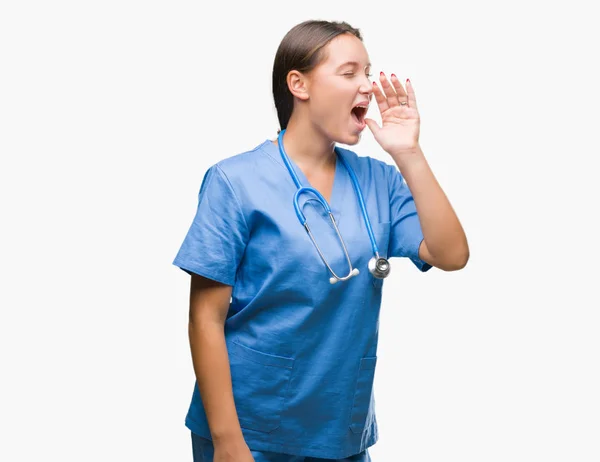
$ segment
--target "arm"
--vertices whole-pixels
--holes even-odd
[[[380,80],[383,91],[374,83],[373,90],[382,118],[382,128],[371,119],[365,119],[375,138],[385,151],[389,153],[398,167],[412,194],[423,233],[423,239],[419,248],[419,258],[433,266],[449,271],[461,269],[465,266],[469,258],[469,250],[465,234],[459,221],[448,200],[433,174],[418,143],[420,128],[420,117],[418,112],[415,93],[409,79],[406,80],[406,91],[394,73],[390,81],[381,71]]]
[[[392,156],[403,176],[413,196],[423,233],[424,238],[419,249],[419,257],[431,265],[447,271],[459,270],[465,266],[469,258],[469,249],[466,237],[462,227],[451,205],[444,192],[438,183],[419,145],[415,149],[410,155]]]
[[[245,444],[234,403],[230,370],[230,366],[224,333],[224,326],[233,287],[196,275],[192,273],[190,293],[189,329],[189,338],[194,369],[199,389],[215,447],[220,444]]]

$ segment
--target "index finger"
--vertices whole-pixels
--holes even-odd
[[[389,109],[389,105],[387,101],[387,97],[384,95],[382,91],[376,83],[377,82],[373,82],[373,92],[379,108],[380,112],[381,113],[382,113],[388,109]]]

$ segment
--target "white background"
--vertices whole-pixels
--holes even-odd
[[[0,461],[191,461],[190,435],[183,423],[194,383],[187,334],[189,276],[171,264],[192,220],[202,176],[211,164],[275,137],[278,126],[271,94],[272,61],[281,38],[294,25],[306,19],[345,20],[362,31],[375,76],[382,70],[413,81],[422,121],[421,145],[437,177],[458,214],[469,238],[471,257],[465,270],[449,273],[434,269],[422,275],[406,260],[393,260],[394,271],[385,285],[375,389],[381,440],[370,449],[374,462],[600,461],[600,329],[597,160],[599,153],[598,28],[589,2],[532,2],[325,1],[224,3],[218,2],[97,1],[5,1],[0,8],[1,299]],[[354,147],[357,153],[391,161],[366,129],[360,144]],[[369,115],[380,121],[375,104]]]

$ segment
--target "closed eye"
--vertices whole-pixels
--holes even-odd
[[[344,73],[343,75],[349,77],[353,77],[355,74],[352,72],[348,73]],[[365,75],[369,78],[372,77],[373,74],[368,73]]]

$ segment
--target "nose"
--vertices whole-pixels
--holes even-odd
[[[361,79],[361,83],[359,89],[359,93],[367,95],[367,96],[370,101],[373,93],[373,86],[371,82],[367,76],[366,75]]]

